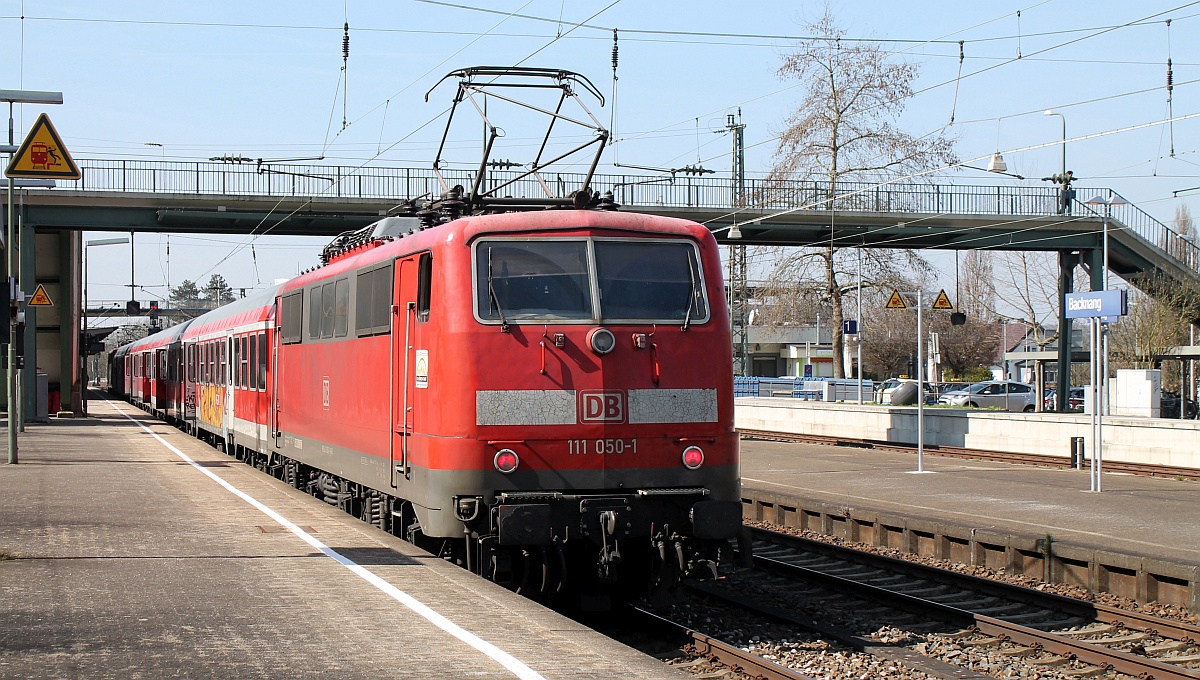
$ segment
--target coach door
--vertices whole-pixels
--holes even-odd
[[[423,337],[422,308],[427,309],[427,296],[421,292],[428,287],[427,278],[420,273],[429,267],[430,253],[423,253],[396,260],[394,303],[392,309],[393,327],[392,338],[393,376],[392,398],[393,408],[392,485],[396,486],[399,478],[408,478],[411,470],[412,434],[420,427],[423,415],[420,406],[425,403],[424,392],[429,380],[429,353]]]
[[[228,330],[224,342],[218,343],[220,353],[219,360],[219,382],[224,392],[222,427],[222,433],[224,440],[228,442],[231,434],[234,430],[234,418],[235,412],[232,362],[235,355],[233,348],[234,338],[232,332]]]
[[[183,381],[184,387],[183,398],[183,419],[191,427],[195,427],[198,388],[196,384],[197,358],[197,346],[195,342],[186,342],[184,346],[184,360]]]

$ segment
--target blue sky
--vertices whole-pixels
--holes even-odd
[[[611,27],[621,30],[615,149],[621,162],[665,168],[697,163],[727,172],[729,137],[717,131],[728,114],[742,108],[751,173],[769,169],[776,134],[801,93],[774,74],[793,37],[824,10],[824,2],[759,1],[740,5],[706,0],[643,2],[631,0],[465,0],[455,4],[493,10],[496,14],[409,0],[386,2],[103,2],[0,0],[0,89],[62,90],[66,104],[46,109],[75,158],[205,159],[225,153],[272,158],[323,155],[346,164],[428,167],[443,121],[417,131],[446,108],[453,87],[443,86],[425,104],[423,94],[454,67],[519,63],[571,69],[590,77],[607,97],[612,92]],[[1166,59],[1174,63],[1174,117],[1196,115],[1200,73],[1200,4],[1180,2],[1033,2],[855,2],[830,5],[849,37],[874,38],[922,68],[914,96],[900,122],[909,133],[922,135],[946,127],[953,110],[958,153],[964,161],[1004,150],[1010,171],[1034,178],[1053,174],[1060,165],[1060,118],[1041,115],[1046,108],[1065,113],[1068,138],[1096,136],[1067,144],[1067,164],[1087,187],[1111,187],[1163,221],[1200,190],[1173,199],[1172,192],[1200,185],[1200,117],[1116,134],[1121,129],[1166,119]],[[266,238],[215,269],[236,287],[251,287],[314,265],[319,245],[311,240]],[[241,239],[173,239],[169,282],[201,277]],[[96,299],[124,297],[129,267],[127,249],[114,247],[93,253],[90,295]],[[162,294],[167,277],[163,237],[139,237],[137,265],[150,292]],[[22,136],[42,109],[26,106],[17,113],[17,136]],[[352,27],[347,79],[342,81],[342,22]],[[765,35],[755,38],[647,33],[638,30]],[[995,183],[996,177],[967,170],[957,180]],[[479,138],[477,125],[456,135],[469,148]],[[518,123],[505,129],[514,143],[524,134]],[[959,79],[958,40],[964,40],[963,78]],[[502,16],[512,11],[552,21]],[[607,125],[612,108],[595,109]],[[571,25],[588,19],[595,29]],[[1150,17],[1145,25],[1120,26]]]

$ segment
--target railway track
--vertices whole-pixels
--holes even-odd
[[[754,558],[757,567],[787,581],[802,581],[823,598],[831,591],[849,595],[874,606],[890,607],[914,615],[914,629],[927,628],[932,621],[948,623],[957,628],[950,636],[968,647],[997,647],[997,654],[1034,667],[1064,670],[1064,676],[1125,675],[1141,678],[1169,679],[1200,678],[1200,627],[1020,587],[883,556],[760,529],[754,529]],[[720,588],[702,586],[708,594],[721,597]],[[729,595],[733,603],[744,606],[745,596]]]
[[[804,443],[915,453],[917,445],[855,438],[800,434],[738,428],[742,438]],[[1070,468],[1070,459],[1054,456],[1007,452],[957,447],[925,445],[924,450],[926,454],[955,458],[1059,468]],[[1161,465],[1131,463],[1105,460],[1103,466],[1104,471],[1200,481],[1200,469]]]
[[[774,663],[760,656],[690,628],[684,625],[642,607],[631,607],[631,613],[640,619],[640,625],[647,630],[653,630],[655,635],[676,637],[684,640],[684,649],[689,653],[725,667],[734,674],[742,673],[758,680],[812,680],[809,676],[803,675],[786,667]]]

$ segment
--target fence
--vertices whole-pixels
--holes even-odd
[[[858,401],[858,379],[836,379],[830,378],[818,379],[798,377],[783,377],[779,378],[734,376],[734,397],[779,397],[792,398],[810,401]],[[873,400],[873,380],[863,380],[863,400],[869,402]]]

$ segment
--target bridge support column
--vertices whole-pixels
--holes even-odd
[[[1059,286],[1058,293],[1059,315],[1059,335],[1057,365],[1056,396],[1055,412],[1064,413],[1068,410],[1070,389],[1071,347],[1072,329],[1071,320],[1066,317],[1065,295],[1073,291],[1074,268],[1078,257],[1069,250],[1062,250],[1058,252],[1059,266]]]
[[[1099,249],[1093,249],[1084,252],[1088,264],[1090,284],[1090,290],[1095,291],[1099,291],[1104,289],[1104,261],[1103,250]]]

